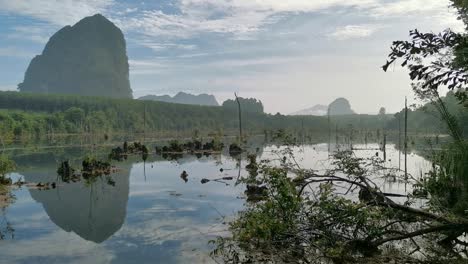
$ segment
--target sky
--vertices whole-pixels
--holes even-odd
[[[397,66],[385,74],[381,68],[386,60],[392,40],[408,40],[408,31],[417,28],[423,31],[439,32],[447,28],[461,32],[464,27],[450,7],[448,0],[151,0],[0,0],[0,90],[16,90],[17,84],[21,82],[31,59],[41,53],[49,38],[63,26],[74,24],[84,17],[101,13],[121,28],[125,35],[130,67],[130,80],[134,98],[149,94],[166,94],[173,95],[180,91],[198,94],[207,93],[215,95],[219,102],[233,98],[236,91],[241,97],[255,97],[263,102],[266,112],[287,114],[319,104],[327,104],[339,97],[347,97],[356,113],[376,114],[382,106],[389,112],[396,112],[403,107],[405,97],[414,98],[407,72]]]

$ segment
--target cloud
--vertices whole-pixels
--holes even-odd
[[[57,25],[63,26],[66,25],[73,24],[84,17],[103,12],[115,2],[112,0],[13,0],[0,0],[0,12],[7,13],[12,13],[31,17]]]
[[[446,13],[450,4],[449,0],[400,0],[386,3],[382,3],[372,9],[373,15],[379,17],[386,16],[384,17],[393,16],[400,16],[410,14],[416,15],[417,14],[426,13],[424,14],[442,11]]]
[[[133,75],[150,75],[157,74],[165,72],[169,67],[170,69],[170,65],[166,64],[163,62],[159,62],[155,60],[129,60],[130,72]]]
[[[189,38],[202,33],[215,33],[230,34],[239,39],[249,39],[249,35],[259,31],[265,26],[277,23],[288,13],[309,12],[314,12],[334,7],[349,7],[364,8],[376,5],[376,0],[353,0],[349,1],[333,0],[318,0],[314,1],[306,0],[292,0],[288,1],[266,0],[262,1],[240,0],[182,0],[175,3],[179,12],[175,13],[166,13],[160,10],[144,10],[136,17],[131,18],[126,22],[121,21],[120,25],[128,30],[133,30],[138,31],[150,36],[163,36],[173,38]]]
[[[363,38],[371,36],[371,35],[377,31],[380,26],[372,25],[349,25],[342,27],[338,28],[332,33],[328,35],[330,37],[339,40],[345,40],[357,38]]]
[[[8,46],[9,47],[0,47],[0,57],[13,57],[26,58],[30,58],[34,57],[35,54],[32,52],[28,50],[26,50],[20,49],[16,47],[12,47]]]
[[[112,251],[106,249],[103,245],[99,245],[92,242],[86,241],[74,234],[73,235],[61,230],[60,231],[52,232],[40,238],[40,243],[36,240],[19,240],[14,243],[7,243],[2,246],[2,259],[8,263],[24,263],[36,259],[43,259],[53,256],[57,259],[64,258],[69,258],[72,260],[67,263],[111,263],[115,256]],[[24,255],[24,249],[28,249],[28,254]],[[63,243],[63,241],[67,241],[67,243]]]
[[[22,39],[29,40],[35,43],[44,44],[48,41],[50,36],[53,29],[46,25],[33,25],[29,26],[17,26],[12,28],[13,30],[14,31],[6,36],[9,39],[15,39],[13,40]]]
[[[400,17],[412,16],[421,19],[429,19],[438,24],[444,27],[449,27],[456,31],[460,31],[464,30],[464,25],[457,17],[456,10],[451,7],[451,1],[447,0],[399,0],[401,1],[388,2],[382,3],[370,10],[370,16],[379,19],[399,18]]]

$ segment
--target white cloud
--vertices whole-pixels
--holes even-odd
[[[155,59],[156,60],[129,60],[130,72],[133,75],[151,75],[165,72],[171,66],[162,62],[160,62]]]
[[[113,4],[114,0],[0,0],[0,12],[19,14],[21,15],[33,17],[41,20],[49,22],[55,25],[66,25],[73,24],[84,17],[96,14],[97,13],[104,12],[107,8]]]
[[[427,14],[427,13],[442,11],[447,13],[450,2],[447,0],[400,0],[386,3],[382,3],[372,9],[374,15],[379,17],[384,16],[400,16],[410,14],[414,15],[423,13]]]
[[[26,58],[30,58],[34,57],[35,54],[33,52],[26,50],[20,49],[16,47],[0,47],[0,57],[15,57]]]
[[[333,33],[329,34],[329,37],[339,40],[346,40],[356,38],[363,38],[371,36],[372,34],[378,30],[380,26],[374,25],[349,25],[339,28],[337,28]]]
[[[112,251],[106,249],[103,245],[99,245],[82,239],[76,235],[60,230],[43,236],[37,240],[19,240],[14,243],[6,243],[2,245],[2,259],[7,263],[24,263],[26,260],[44,258],[53,256],[56,258],[68,258],[73,259],[67,263],[111,263],[115,256]],[[24,255],[24,249],[28,249],[28,254]],[[63,243],[64,240],[68,243]]]
[[[257,32],[267,25],[277,23],[286,13],[295,12],[313,12],[335,7],[353,7],[362,8],[374,6],[377,0],[353,0],[349,1],[333,0],[320,0],[316,1],[304,0],[292,0],[288,1],[266,0],[261,1],[243,0],[180,0],[177,6],[181,14],[167,14],[160,10],[145,10],[138,17],[130,18],[129,21],[121,22],[121,26],[129,30],[135,30],[151,36],[162,36],[174,38],[188,38],[200,33],[208,32],[217,33],[230,33],[241,39],[249,39],[249,34]]]
[[[24,39],[29,40],[36,43],[43,44],[47,43],[48,40],[51,34],[51,28],[46,25],[36,26],[32,25],[27,27],[25,26],[18,26],[13,28],[14,32],[7,35],[6,37],[9,39]]]
[[[455,10],[451,6],[451,1],[447,0],[401,0],[387,3],[382,3],[370,10],[371,17],[382,19],[406,17],[410,16],[420,19],[429,19],[443,27],[449,27],[456,31],[460,31],[464,30],[464,26],[462,22],[458,20]]]

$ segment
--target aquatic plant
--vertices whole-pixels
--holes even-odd
[[[8,185],[12,183],[11,179],[7,178],[6,179],[6,175],[14,170],[16,166],[14,161],[12,160],[8,157],[4,155],[0,155],[0,185]]]
[[[75,170],[70,164],[68,160],[64,161],[59,165],[59,166],[57,170],[57,174],[61,177],[64,182],[69,182],[72,177],[73,177]]]
[[[82,175],[85,179],[97,177],[97,176],[108,175],[111,173],[112,168],[110,163],[106,161],[101,161],[96,159],[96,158],[87,156],[82,162]]]

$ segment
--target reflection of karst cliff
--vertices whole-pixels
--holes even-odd
[[[59,227],[68,232],[72,231],[84,239],[98,243],[105,241],[122,227],[126,216],[126,210],[129,193],[129,165],[119,164],[120,170],[116,173],[112,174],[112,178],[115,182],[115,186],[109,185],[105,177],[99,178],[92,184],[88,184],[83,181],[75,183],[58,183],[57,189],[45,190],[29,189],[30,193],[34,200],[41,203],[52,221]],[[21,173],[27,182],[53,182],[57,181],[55,164],[49,166],[45,169],[40,169],[33,172],[27,172]]]

